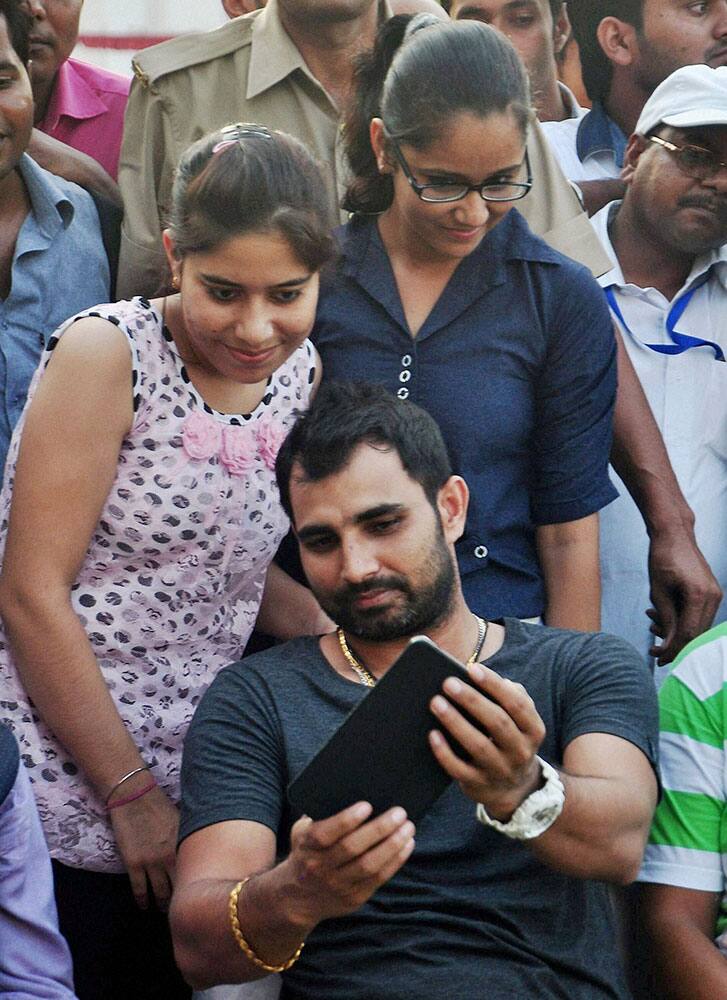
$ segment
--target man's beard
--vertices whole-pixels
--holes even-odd
[[[439,535],[421,565],[426,569],[413,584],[406,577],[393,575],[383,576],[343,588],[330,595],[316,595],[324,611],[349,635],[370,641],[388,641],[424,632],[436,626],[449,615],[454,601],[456,576],[453,560],[440,530]],[[399,591],[406,599],[400,606],[373,607],[369,609],[357,609],[354,603],[356,598],[366,593],[379,590]]]

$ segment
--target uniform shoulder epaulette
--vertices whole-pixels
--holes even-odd
[[[232,20],[211,31],[182,35],[142,50],[135,54],[132,65],[135,76],[145,87],[164,76],[221,57],[250,44],[254,20],[264,12],[260,10]]]

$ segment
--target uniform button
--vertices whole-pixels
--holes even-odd
[[[409,396],[409,390],[404,387],[400,387],[397,392],[398,399],[407,399]]]
[[[410,367],[412,363],[412,359],[411,355],[405,354],[401,360],[401,364],[405,367]]]
[[[409,381],[411,377],[411,371],[405,370],[400,373],[399,378],[400,382],[405,383]]]
[[[484,545],[478,545],[474,550],[475,557],[479,559],[483,559],[487,557],[488,553],[488,548]]]

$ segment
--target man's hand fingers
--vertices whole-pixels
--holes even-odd
[[[400,857],[410,846],[413,850],[415,830],[414,824],[407,820],[401,825],[396,827],[392,833],[369,850],[361,854],[338,871],[337,875],[342,880],[355,883],[373,883],[381,884],[389,878],[390,867],[394,864],[395,870],[401,865]]]
[[[149,902],[148,891],[148,884],[145,868],[134,866],[128,869],[128,876],[130,880],[132,891],[137,905],[140,909],[144,910],[148,909]]]
[[[430,707],[437,720],[472,759],[477,768],[489,769],[496,766],[499,752],[492,739],[464,717],[448,699],[441,696],[436,696],[432,699]],[[508,726],[507,722],[501,723],[497,726],[500,742],[499,747],[509,747],[504,734]],[[514,725],[510,720],[509,727],[511,731],[510,737],[513,744],[517,738]],[[456,697],[452,693],[449,697]]]
[[[166,867],[162,866],[152,866],[147,871],[148,882],[150,883],[153,896],[157,907],[165,912],[168,908],[172,892],[172,881]]]
[[[371,804],[364,802],[358,802],[335,815],[326,819],[312,822],[300,831],[300,846],[309,850],[326,850],[358,827],[370,817],[372,810]]]
[[[662,638],[662,644],[651,646],[650,655],[660,658],[663,654],[669,656],[674,638],[676,627],[676,609],[668,595],[659,592],[652,588],[651,598],[654,606],[651,617],[656,634]],[[663,662],[669,662],[668,658]]]
[[[686,644],[704,632],[710,627],[714,614],[711,604],[702,593],[693,595],[693,599],[686,602],[678,617],[671,641],[657,648],[658,664],[663,665],[671,662]]]
[[[399,831],[407,825],[407,814],[401,807],[395,807],[364,824],[336,843],[329,851],[330,866],[346,868],[351,862],[356,860],[377,846],[396,836]]]
[[[453,751],[444,735],[437,730],[432,730],[428,735],[429,743],[433,753],[441,767],[456,781],[463,785],[474,785],[481,781],[482,776],[481,771],[477,766],[467,763]],[[492,756],[497,752],[492,744]],[[486,769],[483,762],[480,769]]]
[[[475,663],[467,666],[470,679],[485,694],[486,698],[493,698],[519,731],[533,737],[540,744],[545,734],[544,725],[536,709],[532,699],[523,685],[502,677],[483,665]],[[497,743],[491,724],[488,724],[488,731]],[[470,704],[463,700],[462,705],[471,713]]]

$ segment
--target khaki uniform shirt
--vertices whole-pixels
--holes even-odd
[[[134,78],[127,108],[118,179],[125,205],[118,284],[119,295],[157,294],[167,272],[160,236],[168,217],[174,169],[182,153],[190,144],[212,130],[234,121],[257,122],[292,134],[304,141],[327,169],[330,187],[332,224],[340,219],[338,209],[345,185],[338,107],[315,78],[281,24],[276,0],[270,0],[265,8],[232,20],[212,31],[184,36],[141,51],[134,60]],[[533,191],[517,205],[534,231],[545,238],[555,248],[588,265],[597,275],[611,267],[572,189],[560,171],[538,126],[534,126],[528,146],[534,182]],[[387,1],[380,0],[382,19],[392,14]]]

